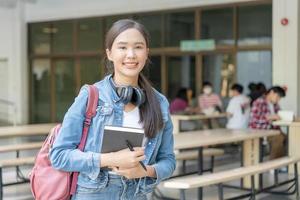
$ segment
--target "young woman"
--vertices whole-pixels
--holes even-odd
[[[128,199],[146,199],[146,194],[152,192],[155,186],[161,181],[171,176],[175,168],[175,161],[173,149],[172,123],[169,114],[169,106],[166,98],[151,87],[150,83],[141,72],[148,63],[149,45],[149,36],[143,25],[131,20],[126,19],[115,22],[106,35],[106,67],[112,72],[102,80],[94,84],[99,90],[99,101],[96,115],[92,121],[84,152],[78,151],[77,146],[80,142],[88,94],[86,87],[82,88],[79,94],[69,109],[64,118],[61,132],[56,140],[50,153],[50,159],[53,167],[66,171],[80,171],[76,194],[71,198],[75,200],[95,200],[103,199],[107,200]],[[133,152],[126,149],[117,152],[101,153],[103,130],[105,125],[121,126],[139,128],[143,128],[145,132],[144,147],[137,147]],[[139,161],[145,164],[147,171],[143,169]],[[113,173],[106,169],[113,168]]]

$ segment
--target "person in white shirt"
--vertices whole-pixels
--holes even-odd
[[[231,88],[230,93],[231,99],[226,110],[229,116],[228,121],[226,128],[231,129],[246,129],[248,126],[249,119],[250,113],[250,102],[249,98],[242,94],[243,92],[243,86],[239,84],[234,84]]]

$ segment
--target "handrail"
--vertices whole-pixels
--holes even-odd
[[[16,102],[8,101],[10,100],[0,99],[0,104],[5,104],[9,106],[12,106],[13,108],[14,115],[13,120],[13,125],[15,126],[17,124],[16,121],[17,111],[17,107],[15,103]]]

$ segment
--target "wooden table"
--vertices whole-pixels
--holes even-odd
[[[293,122],[289,125],[289,129],[288,146],[288,155],[292,157],[300,156],[300,122]],[[294,173],[293,168],[293,166],[289,166],[289,170],[288,170],[290,174],[292,174]],[[298,171],[300,170],[300,166],[298,164]]]
[[[0,139],[5,138],[17,137],[26,136],[44,135],[48,135],[49,131],[57,124],[51,123],[47,124],[33,124],[14,126],[10,126],[0,127]]]
[[[199,120],[209,120],[213,119],[224,118],[228,116],[227,113],[218,113],[220,114],[203,115],[205,114],[188,115],[171,115],[171,117],[173,125],[173,133],[175,134],[180,132],[180,121],[184,121]]]
[[[246,166],[254,165],[260,162],[260,138],[278,135],[281,133],[277,130],[256,130],[252,129],[240,130],[218,129],[213,129],[211,130],[206,130],[187,132],[183,132],[180,134],[174,134],[174,146],[175,150],[190,149],[197,148],[199,152],[198,155],[198,174],[202,174],[203,170],[203,148],[210,145],[226,144],[227,143],[242,142],[243,150],[243,165]],[[251,187],[251,182],[250,177],[246,177],[243,181],[244,187]],[[202,199],[202,188],[199,188],[198,193],[198,199]],[[255,180],[256,184],[254,185],[260,185],[258,176],[256,176]]]
[[[272,122],[272,125],[275,126],[281,126],[286,127],[290,126],[293,122],[292,121],[288,121],[279,120]]]

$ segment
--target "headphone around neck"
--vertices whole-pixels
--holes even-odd
[[[116,85],[113,80],[112,75],[109,79],[110,84],[120,98],[121,101],[125,104],[131,103],[135,105],[135,106],[139,106],[143,104],[145,101],[145,94],[143,90],[137,87],[129,86],[116,86]]]

